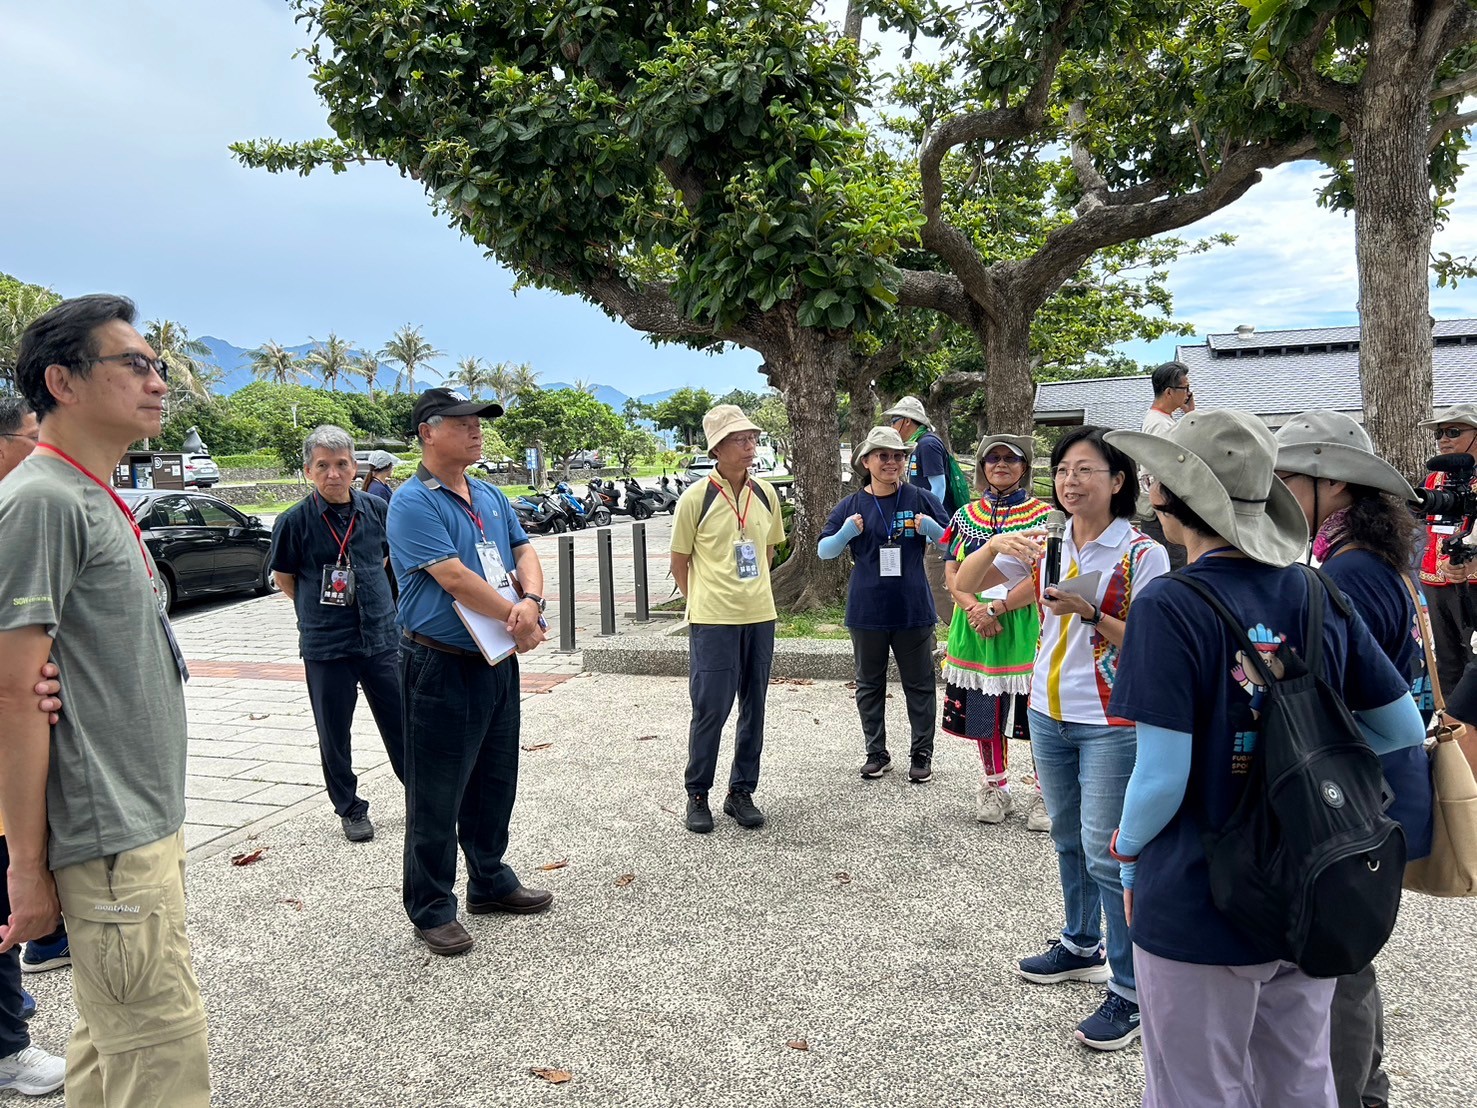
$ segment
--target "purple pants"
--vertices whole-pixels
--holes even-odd
[[[1288,962],[1276,962],[1247,966],[1215,966],[1179,962],[1159,957],[1134,946],[1133,955],[1142,1020],[1146,1086],[1143,1108],[1337,1108],[1336,1093],[1329,1057],[1330,1010],[1336,980],[1310,978]]]

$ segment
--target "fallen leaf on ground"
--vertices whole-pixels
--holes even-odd
[[[846,682],[845,688],[849,689],[854,690],[858,687],[856,681]]]
[[[270,713],[251,713],[249,716],[249,720],[253,721],[257,721],[269,718]]]
[[[786,685],[795,685],[806,686],[815,684],[813,679],[798,677],[775,677],[771,679],[771,684]]]
[[[798,1039],[787,1040],[786,1045],[792,1049],[799,1051],[809,1051],[809,1047],[808,1043],[804,1038]]]
[[[295,898],[287,898],[281,902],[285,905],[290,906],[301,912],[304,907],[304,903],[302,900]]]
[[[533,694],[536,695],[551,693],[552,689],[548,687],[540,688],[533,690]]]
[[[552,747],[552,741],[522,746],[522,750],[529,752],[538,751]]]
[[[529,1068],[529,1074],[539,1078],[551,1084],[562,1084],[571,1081],[572,1077],[571,1073],[565,1070],[542,1067]]]
[[[251,865],[259,861],[264,855],[268,851],[269,847],[261,847],[252,851],[237,854],[232,856],[231,863],[234,866],[246,866]]]
[[[623,888],[628,886],[634,882],[635,878],[635,874],[623,874],[614,881],[614,886],[618,888]]]
[[[833,878],[841,885],[850,883],[852,879],[850,874],[844,871],[833,874]]]
[[[538,867],[539,870],[547,872],[559,870],[567,867],[569,863],[567,859],[562,859],[547,863]]]
[[[641,735],[636,737],[636,741],[648,741],[657,739],[659,736],[655,734],[651,734],[647,735]]]

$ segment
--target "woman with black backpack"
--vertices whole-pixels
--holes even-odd
[[[1289,919],[1298,900],[1283,886],[1237,884],[1269,841],[1268,825],[1283,834],[1358,817],[1378,826],[1382,836],[1367,849],[1391,864],[1365,864],[1365,854],[1342,858],[1336,872],[1366,876],[1392,928],[1404,859],[1399,830],[1379,810],[1379,765],[1352,730],[1355,724],[1377,754],[1421,744],[1425,731],[1406,682],[1344,601],[1297,561],[1308,543],[1307,519],[1292,492],[1274,475],[1277,441],[1252,414],[1225,410],[1190,414],[1165,439],[1134,432],[1112,432],[1108,439],[1154,475],[1149,497],[1170,541],[1187,546],[1188,567],[1145,588],[1129,621],[1110,709],[1138,724],[1138,755],[1111,850],[1120,863],[1142,1014],[1147,1106],[1297,1105],[1301,1108],[1337,1108],[1329,1045],[1333,975],[1311,977],[1314,961]],[[1274,769],[1294,740],[1305,740],[1287,706],[1307,707],[1310,694],[1325,714],[1352,710],[1341,743],[1317,751],[1329,772],[1300,794],[1303,809],[1280,808],[1281,823],[1247,825],[1245,816],[1266,812],[1265,799],[1288,805]],[[1348,928],[1368,931],[1374,911],[1354,897],[1337,905]],[[1285,856],[1283,869],[1295,878],[1306,875],[1302,853]],[[1316,643],[1307,643],[1309,625],[1320,629]],[[1314,898],[1322,922],[1330,905]]]

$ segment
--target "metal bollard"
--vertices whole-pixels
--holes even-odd
[[[559,611],[560,639],[557,653],[564,654],[574,653],[576,649],[575,623],[574,550],[574,536],[569,534],[561,534],[558,538],[559,593]]]
[[[634,567],[635,621],[641,623],[650,622],[649,604],[646,529],[646,522],[637,522],[632,524],[632,538]]]
[[[616,622],[613,571],[613,559],[611,531],[609,527],[597,528],[597,554],[599,585],[601,630],[598,634],[602,637],[610,637],[616,634]]]

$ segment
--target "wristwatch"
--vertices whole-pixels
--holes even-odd
[[[531,600],[535,602],[540,613],[542,614],[546,611],[547,602],[543,596],[529,592],[525,592],[522,599]]]
[[[1081,618],[1081,622],[1085,625],[1095,627],[1099,624],[1103,616],[1102,609],[1094,604],[1092,618]]]
[[[985,608],[986,613],[990,618],[998,620],[999,613],[996,612],[994,605],[994,601],[993,600],[986,603]]]

